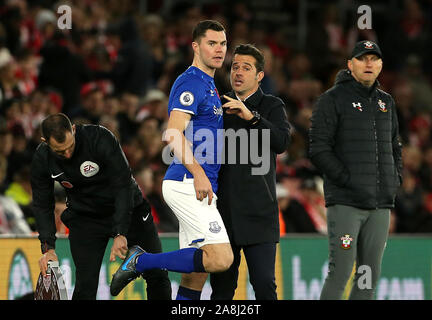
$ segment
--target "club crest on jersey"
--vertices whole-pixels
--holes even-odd
[[[384,102],[383,103],[381,99],[378,100],[378,106],[379,104],[380,111],[385,112],[387,112],[388,111],[386,107],[386,104]]]
[[[86,161],[81,164],[80,169],[81,174],[86,177],[91,177],[97,174],[99,170],[99,165],[91,161]]]
[[[352,239],[349,234],[345,234],[344,236],[339,239],[342,240],[342,245],[340,246],[344,249],[350,249],[351,247],[351,242],[353,241],[353,237]]]
[[[219,226],[217,221],[213,221],[215,222],[210,222],[209,224],[210,226],[209,231],[211,231],[213,233],[217,233],[221,231],[221,227]]]
[[[193,104],[194,100],[194,96],[191,92],[187,91],[184,91],[180,96],[180,98],[179,99],[181,104],[185,106],[189,106]]]

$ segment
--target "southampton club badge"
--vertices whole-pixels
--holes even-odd
[[[342,240],[342,245],[340,246],[344,249],[350,249],[351,247],[351,242],[353,241],[353,237],[352,239],[349,234],[345,234],[344,236],[339,239]]]
[[[383,103],[381,99],[379,99],[378,102],[379,107],[381,112],[386,112],[388,111],[386,107],[386,104],[384,102]]]
[[[373,49],[373,43],[369,41],[367,41],[364,43],[364,47],[367,49]]]
[[[209,231],[211,231],[213,233],[217,233],[221,231],[221,227],[219,225],[217,221],[212,221],[214,222],[210,222],[209,225],[210,226]]]

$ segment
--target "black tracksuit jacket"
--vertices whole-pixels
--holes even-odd
[[[33,204],[40,240],[42,244],[42,250],[55,247],[55,238],[56,229],[54,217],[54,180],[58,181],[65,189],[67,198],[67,207],[78,214],[100,219],[112,219],[112,229],[113,235],[120,234],[126,235],[130,224],[130,215],[133,209],[144,201],[141,191],[131,173],[130,167],[118,141],[112,133],[104,127],[95,125],[76,125],[75,148],[72,158],[68,159],[61,159],[51,151],[47,143],[41,143],[38,147],[32,160],[31,173],[31,181],[33,196]]]
[[[342,70],[337,74],[335,85],[320,96],[316,104],[311,120],[311,126],[309,134],[309,154],[312,162],[323,174],[326,206],[337,204],[347,205],[363,209],[392,208],[397,190],[402,180],[401,176],[402,170],[401,147],[398,136],[398,122],[395,103],[392,97],[387,93],[377,88],[378,81],[370,89],[364,86],[353,78],[349,70]]]

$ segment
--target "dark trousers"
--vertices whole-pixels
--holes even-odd
[[[250,282],[254,290],[256,299],[259,300],[277,300],[275,276],[276,243],[265,243],[239,247],[232,244],[234,259],[233,263],[228,270],[220,273],[213,273],[209,276],[212,289],[211,300],[232,300],[236,291],[239,272],[238,269],[240,264],[241,258],[240,250],[243,249],[244,254],[248,268]]]
[[[72,300],[95,300],[97,292],[99,280],[99,274],[103,258],[112,230],[111,219],[97,219],[82,215],[68,209],[62,215],[62,220],[69,229],[69,239],[72,256],[76,269],[76,277],[75,287]],[[148,252],[153,253],[158,253],[162,252],[161,243],[156,230],[151,213],[145,221],[144,220],[148,213],[143,205],[139,205],[134,210],[131,219],[131,224],[127,235],[128,247],[138,245]],[[147,296],[149,300],[171,300],[171,284],[166,270],[155,269],[145,273],[145,277],[147,284]]]

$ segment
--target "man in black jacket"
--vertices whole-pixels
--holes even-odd
[[[143,197],[141,191],[131,173],[129,165],[119,143],[113,134],[104,127],[95,125],[72,125],[68,117],[61,113],[48,116],[41,124],[43,142],[38,146],[32,162],[31,177],[34,210],[43,255],[39,261],[41,272],[45,276],[48,260],[58,261],[55,251],[56,231],[54,219],[54,181],[58,181],[64,188],[67,196],[67,209],[61,214],[61,220],[69,229],[69,237],[71,252],[76,268],[76,280],[72,299],[96,299],[101,264],[110,236],[115,238],[111,249],[110,260],[114,262],[116,257],[124,259],[128,246],[138,244],[150,252],[161,253],[161,244],[152,217],[149,204]],[[171,286],[166,271],[156,269],[146,274],[148,299],[171,299]]]
[[[276,195],[276,155],[286,150],[290,141],[290,127],[288,122],[284,104],[279,98],[264,94],[259,85],[264,76],[264,57],[258,49],[249,44],[236,47],[232,63],[230,79],[233,91],[224,96],[227,101],[224,105],[225,158],[219,174],[218,207],[229,235],[234,255],[234,262],[226,272],[211,274],[212,299],[232,299],[237,286],[238,270],[241,258],[240,250],[243,249],[249,271],[250,281],[254,289],[256,298],[276,300],[275,267],[276,245],[279,239],[278,205]]]
[[[335,85],[319,97],[311,119],[310,138],[310,156],[313,163],[324,175],[324,187],[327,210],[327,219],[329,243],[329,271],[321,295],[321,299],[340,299],[351,273],[355,260],[356,264],[355,281],[349,299],[372,299],[380,272],[382,258],[388,234],[390,210],[394,205],[396,191],[401,181],[402,164],[395,102],[391,96],[378,88],[377,78],[382,68],[382,56],[380,48],[373,41],[362,41],[357,43],[348,62],[348,70],[341,70],[337,75]]]

